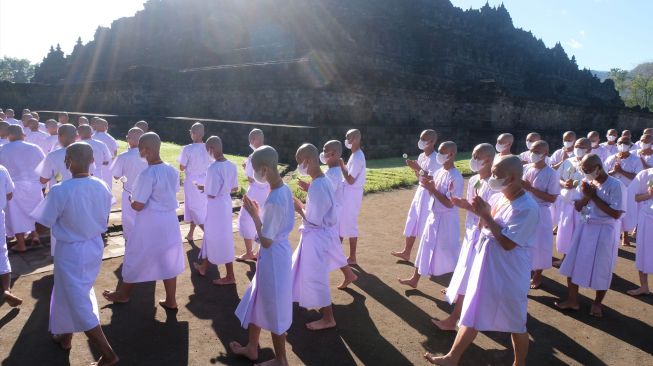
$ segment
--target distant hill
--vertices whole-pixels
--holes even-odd
[[[644,63],[640,64],[634,68],[630,71],[628,76],[630,77],[634,77],[638,75],[641,75],[646,78],[653,77],[653,62],[646,62],[648,63]]]

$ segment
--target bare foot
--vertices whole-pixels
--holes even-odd
[[[530,289],[539,289],[541,286],[542,282],[541,280],[537,280],[537,282],[534,278],[530,283]]]
[[[601,318],[603,317],[602,306],[601,304],[594,303],[591,305],[590,316],[592,316],[597,318]]]
[[[22,304],[23,300],[17,297],[9,291],[5,291],[4,294],[4,298],[7,303],[10,307],[16,307]]]
[[[119,358],[114,354],[112,358],[108,358],[100,357],[97,362],[93,362],[89,365],[94,366],[109,366],[117,364],[119,362]]]
[[[247,346],[242,346],[239,342],[233,341],[229,343],[229,347],[232,352],[237,355],[245,357],[252,361],[258,360],[258,351],[256,348],[252,348]]]
[[[122,296],[117,292],[119,291],[114,291],[105,290],[102,294],[105,299],[110,302],[115,303],[125,303],[129,302],[129,298],[127,297]]]
[[[189,233],[185,238],[188,242],[193,242],[194,240],[193,235]]]
[[[71,350],[72,346],[71,341],[71,337],[70,337],[63,335],[56,335],[52,334],[52,340],[62,349],[65,351]]]
[[[337,325],[335,321],[327,321],[322,318],[322,319],[308,323],[306,324],[306,328],[310,330],[314,330],[314,331],[326,329],[333,328]]]
[[[649,295],[650,293],[649,289],[647,288],[640,287],[640,288],[633,290],[631,290],[627,291],[628,294],[632,296],[638,296],[645,295]]]
[[[200,276],[205,276],[207,268],[201,264],[197,263],[193,263],[193,266],[197,271]]]
[[[410,261],[410,253],[405,253],[405,251],[397,252],[399,251],[392,251],[391,254],[392,255],[401,259],[405,261]]]
[[[241,261],[254,260],[256,259],[256,255],[253,253],[245,253],[241,255],[236,257],[236,260]]]
[[[446,295],[447,291],[447,288],[444,288],[440,290],[440,292],[442,295]]]
[[[223,277],[225,278],[216,279],[211,282],[215,285],[230,285],[235,284],[235,278]]]
[[[438,357],[431,353],[425,353],[423,357],[431,363],[431,364],[447,366],[454,366],[458,364],[448,356],[447,355]]]
[[[169,304],[165,301],[167,300],[161,300],[157,303],[166,310],[169,311],[176,312],[178,311],[178,307],[176,303]]]
[[[442,320],[431,319],[431,322],[441,330],[446,331],[456,331],[457,329],[456,324],[456,320],[453,319],[449,317],[448,319]]]
[[[417,282],[416,280],[412,278],[408,279],[400,279],[398,278],[399,283],[405,285],[409,286],[415,289],[416,287],[417,289]]]
[[[357,261],[356,258],[347,258],[347,263],[350,265],[357,265]]]
[[[358,278],[359,277],[354,274],[353,277],[347,278],[345,278],[341,284],[337,287],[338,289],[342,290],[348,287],[351,283],[355,282]]]
[[[568,301],[564,301],[560,302],[554,302],[554,305],[560,310],[570,310],[577,311],[581,308],[580,307],[577,303],[572,303]]]

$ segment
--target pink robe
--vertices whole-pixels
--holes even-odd
[[[259,206],[262,207],[268,196],[270,189],[269,183],[259,183],[254,180],[254,170],[251,161],[251,154],[245,162],[245,171],[246,175],[250,181],[246,195],[251,199],[259,203]],[[238,224],[239,231],[242,238],[248,240],[254,240],[258,236],[252,219],[247,210],[241,209],[239,213]],[[263,215],[263,211],[259,214]]]
[[[200,259],[206,258],[212,263],[217,265],[229,263],[233,262],[235,254],[234,249],[234,242],[232,230],[232,208],[231,191],[238,187],[237,166],[226,159],[225,161],[216,161],[210,165],[207,172],[204,193],[207,197],[206,218],[204,230],[204,236],[200,255]]]
[[[344,238],[354,237],[358,237],[358,219],[359,213],[362,203],[366,178],[366,164],[365,155],[361,149],[351,155],[347,163],[347,168],[349,175],[355,178],[354,184],[350,184],[343,180],[343,199],[341,212],[339,220],[339,236]]]
[[[343,177],[341,168],[339,167],[328,168],[325,173],[325,175],[329,180],[334,191],[336,218],[337,222],[335,226],[337,233],[339,228],[339,222],[341,213],[343,196]],[[329,271],[331,271],[348,265],[341,242],[339,240],[333,243],[328,249],[328,257],[330,260]]]
[[[0,165],[0,275],[11,272],[11,266],[8,257],[8,253],[6,241],[5,220],[5,215],[4,210],[7,204],[6,195],[14,192],[14,184],[6,168]]]
[[[565,188],[561,188],[559,202],[559,213],[558,230],[556,238],[556,247],[559,252],[566,254],[571,246],[574,232],[579,224],[580,217],[578,213],[575,209],[574,202],[582,197],[577,187],[569,189]],[[580,183],[584,176],[578,167],[579,161],[575,158],[569,158],[558,169],[560,180],[565,181],[570,179]]]
[[[560,273],[570,278],[573,283],[579,286],[599,290],[609,290],[613,271],[616,261],[619,243],[619,221],[609,216],[597,207],[592,201],[587,206],[588,210],[584,214],[579,227],[575,230],[572,245],[560,268]],[[624,194],[625,189],[620,181],[612,177],[608,177],[606,181],[597,188],[598,197],[604,201],[613,209],[624,212],[625,206]]]
[[[488,229],[483,229],[475,247],[477,253],[470,272],[468,286],[463,305],[459,324],[481,331],[495,331],[515,333],[526,333],[526,326],[528,299],[527,295],[530,287],[531,261],[531,249],[535,242],[534,232],[536,231],[539,218],[539,207],[529,194],[524,194],[511,202],[502,197],[493,205],[494,219],[504,229],[500,232],[518,246],[506,251]]]
[[[465,235],[461,250],[449,285],[446,292],[445,296],[448,302],[452,304],[457,301],[458,295],[465,295],[467,287],[470,271],[477,252],[474,247],[480,236],[481,230],[478,225],[480,220],[478,216],[468,211],[466,212]],[[470,202],[476,195],[475,185],[480,181],[481,186],[478,190],[478,195],[485,201],[493,205],[501,195],[491,190],[485,180],[480,180],[479,175],[473,175],[468,182],[467,195],[466,199]]]
[[[404,232],[404,237],[421,237],[427,219],[429,214],[429,206],[430,196],[428,191],[418,184],[417,188],[409,209],[405,225]],[[429,175],[432,176],[441,166],[435,159],[437,152],[433,151],[431,155],[420,154],[417,160],[417,162],[421,169]]]
[[[127,182],[118,184],[122,184],[121,205],[121,213],[123,232],[126,243],[133,230],[134,224],[137,213],[131,207],[130,196],[134,189],[134,185],[137,178],[140,173],[148,167],[147,163],[140,155],[138,148],[130,148],[116,157],[110,167],[112,176],[119,178],[123,176],[127,178]]]
[[[420,275],[425,276],[437,276],[454,271],[460,252],[460,236],[459,215],[457,207],[448,208],[432,195],[429,202],[430,212],[420,242],[415,261],[415,265]],[[462,197],[463,192],[464,179],[456,167],[449,170],[441,168],[434,174],[433,179],[436,188],[439,192],[448,196]]]
[[[633,195],[629,193],[628,188],[631,182],[631,180],[621,174],[616,174],[614,177],[622,182],[627,191],[624,197],[626,204],[625,212],[622,216],[621,221],[622,224],[621,231],[630,231],[634,229],[637,223],[637,204]],[[606,171],[610,171],[613,169],[617,162],[620,162],[622,169],[628,172],[637,174],[644,169],[641,158],[632,152],[626,159],[620,159],[616,154],[609,157],[604,163]]]
[[[341,245],[336,227],[337,221],[337,216],[334,190],[327,177],[321,177],[312,181],[308,190],[305,211],[306,218],[299,229],[301,234],[300,241],[292,257],[293,290],[293,301],[298,302],[300,306],[309,309],[318,309],[330,305],[331,301],[329,282],[330,263],[334,260],[330,259],[330,248],[336,245]],[[337,253],[341,256],[343,252]]]
[[[636,259],[635,264],[637,269],[642,272],[649,274],[653,273],[653,199],[639,202],[637,231],[636,244]],[[648,193],[648,187],[653,186],[653,167],[639,173],[628,188],[633,191],[633,195]]]
[[[291,257],[292,253],[288,237],[294,226],[294,205],[291,190],[285,185],[270,191],[264,206],[261,232],[264,237],[272,240],[271,246],[267,248],[261,246],[254,278],[245,292],[235,312],[243,328],[248,328],[249,324],[254,324],[277,335],[281,335],[289,329],[292,322],[292,284]]]
[[[540,218],[535,235],[536,237],[532,255],[532,270],[544,270],[552,267],[553,245],[553,224],[551,220],[550,211],[551,203],[532,195],[533,199],[537,202],[540,212]],[[533,164],[526,166],[523,177],[524,180],[529,182],[534,188],[549,194],[557,196],[560,192],[559,176],[557,171],[546,165],[543,169],[536,169]]]

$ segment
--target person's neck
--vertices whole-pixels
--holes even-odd
[[[491,175],[491,165],[487,165],[489,166],[483,168],[478,172],[480,179],[487,180]]]
[[[353,145],[351,150],[352,154],[360,150],[360,146]]]
[[[453,168],[454,168],[454,163],[453,159],[451,159],[443,164],[443,166],[442,166],[444,170],[449,170]]]
[[[545,159],[544,158],[542,159],[533,165],[537,169],[541,169],[545,167],[546,165]]]
[[[423,150],[423,151],[426,156],[430,156],[435,150],[434,147],[428,147]]]
[[[573,152],[574,147],[573,146],[569,148],[564,148],[564,151],[569,152]]]
[[[90,174],[87,169],[86,171],[72,172],[71,170],[72,178],[85,178],[90,176]]]
[[[164,163],[158,154],[157,155],[150,158],[147,158],[147,161],[149,165],[156,165]]]
[[[214,156],[213,156],[216,161],[225,161],[226,159],[222,153],[218,154],[214,154]]]
[[[93,138],[91,137],[80,137],[80,139],[83,141],[90,140]]]
[[[329,162],[327,162],[327,166],[330,168],[338,168],[340,167],[339,163],[339,159],[333,159],[333,161]]]
[[[38,129],[30,129],[30,132],[35,133],[33,132],[38,132]]]
[[[277,173],[271,178],[273,179],[268,179],[268,184],[269,184],[271,189],[275,189],[280,187],[283,185],[283,181],[280,175]]]
[[[510,184],[503,192],[504,195],[509,201],[513,201],[518,198],[525,193],[524,192],[524,191],[521,185],[522,184]]]
[[[510,149],[508,149],[503,151],[502,151],[500,155],[502,156],[506,156],[511,155]]]
[[[608,178],[608,174],[603,171],[601,171],[595,180],[600,184],[603,184]]]
[[[614,145],[617,143],[614,141],[608,141],[607,144],[610,145]]]
[[[193,140],[193,143],[196,144],[203,143],[203,141],[201,140]]]

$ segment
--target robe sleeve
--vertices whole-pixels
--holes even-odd
[[[221,188],[223,184],[222,180],[223,180],[220,174],[220,170],[215,167],[216,166],[211,166],[208,170],[204,187],[204,191],[207,196],[217,196],[220,194]]]
[[[153,183],[152,178],[149,174],[143,174],[146,172],[142,172],[137,177],[133,188],[132,197],[133,201],[138,202],[145,204],[149,199],[152,194]]]
[[[608,195],[604,201],[608,204],[609,207],[617,211],[626,212],[626,198],[628,193],[625,185],[617,180],[616,185],[608,191]]]
[[[324,222],[324,218],[332,208],[333,204],[332,195],[331,196],[324,185],[315,186],[313,183],[309,188],[309,192],[308,193],[310,201],[306,211],[306,220],[310,223],[317,226],[322,226]]]
[[[30,215],[37,222],[46,227],[51,228],[59,217],[61,216],[65,206],[63,197],[62,186],[59,184],[52,187],[46,196],[32,212]]]
[[[103,166],[104,164],[105,163],[109,163],[111,162],[113,158],[113,154],[110,151],[107,145],[103,143],[103,148],[104,160],[102,163]]]
[[[239,187],[238,177],[237,168],[235,165],[232,165],[229,170],[231,174],[230,175],[231,184],[230,191]]]
[[[283,208],[279,203],[268,200],[264,206],[263,212],[261,233],[263,237],[272,240],[276,238],[284,222],[284,215]]]
[[[354,177],[355,181],[359,176],[364,168],[364,162],[360,157],[359,159],[360,154],[355,154],[349,159],[351,159],[350,163],[350,167],[348,168],[348,172],[350,176]]]
[[[254,170],[251,163],[251,157],[248,157],[245,162],[245,172],[248,178],[253,178],[254,174]]]
[[[502,230],[502,234],[520,247],[528,247],[532,246],[533,240],[533,234],[536,230],[537,224],[539,220],[539,211],[535,208],[531,208],[527,207],[523,208],[519,207],[514,207],[509,217],[506,221],[506,224]]]
[[[559,183],[559,179],[560,180],[558,171],[551,169],[552,173],[550,178],[548,182],[548,186],[546,187],[546,191],[548,194],[555,195],[559,195],[561,192],[561,188]]]
[[[184,147],[181,152],[180,155],[177,160],[179,163],[181,165],[185,167],[188,165],[189,159],[188,146],[184,146]]]
[[[49,153],[39,164],[34,171],[41,177],[49,180],[54,178],[56,174],[54,170],[53,157]]]
[[[125,174],[123,172],[124,170],[124,160],[125,160],[123,155],[119,155],[112,163],[110,168],[112,176],[117,177],[121,177]]]
[[[463,195],[464,191],[464,178],[460,175],[456,174],[453,179],[451,183],[453,186],[451,192],[452,195],[456,197],[460,197]]]
[[[1,167],[0,172],[0,173],[3,177],[4,186],[4,190],[5,194],[13,193],[15,187],[10,175],[8,171],[5,167]]]

